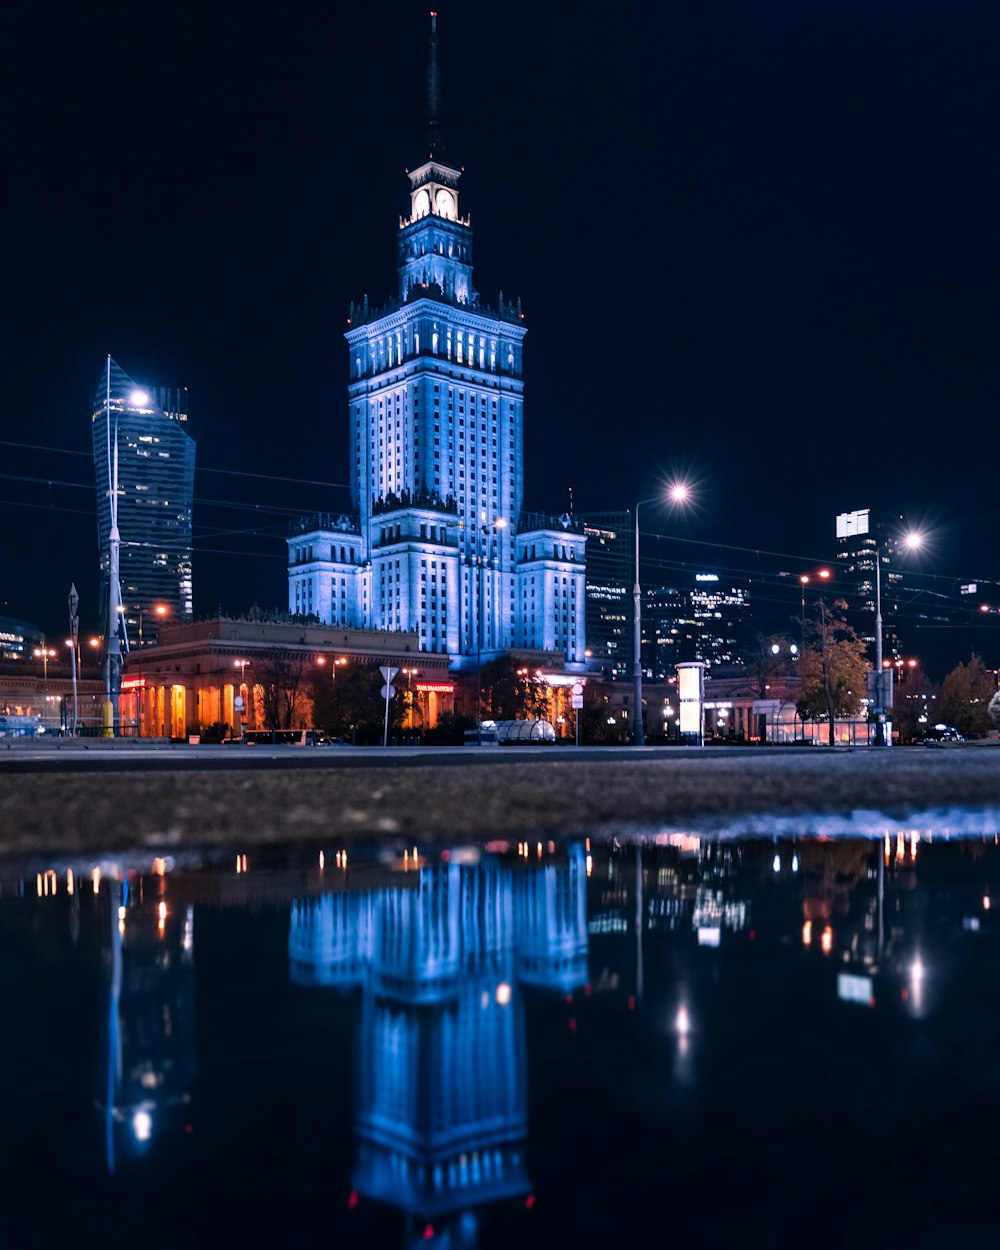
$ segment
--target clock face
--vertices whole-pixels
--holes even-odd
[[[420,217],[425,215],[429,212],[430,206],[430,198],[427,189],[422,189],[416,193],[414,200],[414,217]]]
[[[451,192],[444,189],[438,191],[436,198],[436,208],[439,215],[448,219],[454,219],[456,214],[455,199]]]

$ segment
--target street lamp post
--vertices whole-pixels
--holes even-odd
[[[634,517],[634,548],[633,631],[634,728],[633,743],[637,746],[644,746],[644,731],[642,711],[642,686],[643,676],[641,662],[641,596],[639,554],[639,510],[643,504],[660,501],[660,495],[641,500],[635,504]],[[683,483],[676,483],[670,488],[669,499],[676,503],[684,503],[689,495],[689,488]]]
[[[138,718],[137,725],[138,737],[142,737],[145,699],[143,676],[143,609],[140,605],[138,612],[138,644],[139,652],[138,669],[139,685],[137,695]],[[167,609],[163,604],[154,606],[153,613],[161,618],[167,614]]]
[[[43,637],[41,647],[34,648],[33,652],[34,658],[41,658],[43,663],[43,682],[47,684],[47,663],[49,658],[54,658],[56,654],[55,649],[50,648],[46,645],[46,641]]]
[[[239,732],[238,737],[242,740],[244,736],[245,728],[245,714],[246,710],[243,692],[245,684],[245,670],[250,662],[245,659],[239,659],[234,661],[234,667],[240,668],[239,702],[241,706],[235,707],[239,717]]]
[[[801,649],[805,649],[806,622],[805,607],[805,596],[807,584],[811,581],[814,576],[824,580],[830,578],[831,574],[829,569],[823,568],[818,570],[813,574],[802,574],[799,578],[801,589]]]
[[[882,542],[880,537],[876,542],[875,551],[875,587],[876,591],[875,638],[876,655],[875,660],[875,705],[873,711],[875,718],[875,746],[891,747],[891,737],[887,738],[885,730],[885,721],[883,665],[883,630],[881,606],[881,578]],[[904,546],[909,550],[915,550],[921,546],[923,536],[911,531],[904,536]]]
[[[508,522],[503,518],[496,518],[491,525],[486,523],[486,512],[482,511],[479,529],[479,545],[478,564],[479,568],[478,585],[477,622],[477,747],[482,745],[481,703],[482,699],[482,683],[481,674],[483,631],[483,571],[485,562],[484,551],[484,540],[486,535],[505,529]],[[495,644],[495,635],[492,640]]]
[[[71,587],[68,599],[70,630],[71,661],[73,704],[72,735],[75,739],[77,731],[78,713],[78,696],[77,661],[79,638],[79,625],[78,614],[79,596],[73,583]]]

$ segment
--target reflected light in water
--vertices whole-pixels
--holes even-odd
[[[497,987],[495,995],[496,1001],[499,1006],[506,1006],[510,1003],[512,991],[509,983],[505,982],[501,982]]]
[[[821,937],[821,948],[824,954],[830,954],[833,944],[833,934],[832,927],[828,925],[824,927]]]
[[[812,939],[812,920],[806,920],[803,925],[802,930],[802,941],[803,945],[807,946],[811,945]]]

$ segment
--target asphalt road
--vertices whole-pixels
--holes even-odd
[[[374,836],[434,842],[590,832],[627,836],[668,831],[872,833],[915,827],[931,832],[995,832],[1000,826],[1000,747],[895,748],[891,750],[757,749],[456,748],[452,749],[251,748],[124,746],[54,748],[0,749],[0,856],[305,841],[330,843]]]

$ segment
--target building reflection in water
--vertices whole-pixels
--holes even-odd
[[[292,904],[289,950],[291,980],[301,985],[360,989],[355,1090],[356,1161],[353,1182],[356,1193],[389,1203],[406,1213],[409,1241],[435,1237],[438,1244],[474,1245],[478,1230],[477,1207],[530,1192],[525,1160],[527,1062],[522,984],[569,993],[587,980],[586,870],[582,846],[573,846],[537,865],[474,855],[419,867],[393,888],[341,892]]]
[[[109,1174],[154,1150],[166,1136],[175,1136],[187,1128],[195,1072],[193,906],[173,908],[167,900],[165,875],[142,878],[130,873],[100,881],[102,922],[106,927],[104,1016],[106,1024],[97,1102],[103,1121],[106,1164]]]
[[[9,998],[30,1010],[10,1013],[8,1081],[22,1107],[43,1108],[62,1140],[76,1130],[72,1106],[49,1090],[54,1062],[74,1070],[73,1090],[98,1086],[111,1218],[141,1219],[151,1194],[165,1193],[163,1244],[185,1244],[183,1222],[193,1211],[200,1237],[216,1217],[220,1185],[250,1186],[260,1203],[239,1227],[254,1233],[261,1213],[284,1226],[291,1211],[308,1234],[363,1238],[402,1215],[409,1244],[472,1245],[515,1228],[527,1244],[543,1244],[555,1218],[571,1244],[595,1236],[634,1245],[662,1201],[654,1183],[613,1227],[604,1196],[579,1185],[598,1156],[608,1192],[649,1168],[695,1196],[690,1221],[709,1220],[711,1244],[726,1244],[725,1211],[779,1223],[784,1246],[801,1236],[805,1207],[784,1207],[789,1142],[807,1151],[810,1203],[819,1176],[825,1211],[859,1179],[855,1142],[861,1139],[914,1208],[893,1202],[892,1218],[919,1234],[925,1217],[906,1159],[930,1157],[964,1193],[988,1193],[989,1155],[939,1151],[942,1139],[972,1142],[997,1105],[993,1041],[1000,1030],[989,993],[1000,935],[993,926],[1000,834],[955,842],[896,828],[871,839],[761,838],[730,842],[664,832],[637,844],[490,844],[393,859],[376,843],[326,861],[310,848],[276,848],[268,862],[241,854],[181,869],[76,863],[0,877],[0,918],[10,952],[29,941],[31,960],[8,960]],[[7,1174],[10,1188],[65,1191],[74,1218],[93,1180],[56,1157],[42,1174],[28,1149]],[[69,1001],[102,1018],[97,1073],[68,1016],[49,1015],[59,977],[74,984]],[[802,1124],[800,1091],[817,1081],[837,1107],[818,1134]],[[727,1133],[735,1109],[753,1126],[753,1151]],[[200,1049],[196,1066],[194,930],[199,932]],[[92,1157],[97,1127],[85,1107],[79,1139]],[[198,1153],[189,1148],[195,1078],[199,1079]],[[104,959],[100,1006],[93,957],[98,937]],[[352,1033],[356,1054],[349,1086],[342,1054]],[[537,1195],[546,1218],[519,1214]],[[943,1230],[935,1244],[976,1244]],[[719,1200],[718,1175],[734,1190]]]

